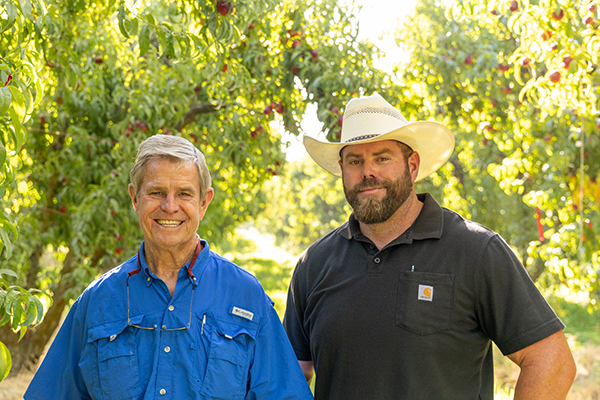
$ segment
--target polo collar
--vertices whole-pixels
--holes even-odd
[[[412,240],[435,239],[441,238],[443,231],[443,210],[435,200],[429,193],[417,194],[418,199],[424,203],[419,215],[412,225],[401,235],[391,243],[406,242],[412,242]],[[349,218],[348,222],[344,225],[340,227],[339,234],[349,240],[352,239],[359,240],[367,237],[361,233],[359,223],[352,212]]]

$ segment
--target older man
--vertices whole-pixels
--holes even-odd
[[[300,257],[291,283],[284,325],[309,382],[316,368],[315,399],[334,400],[395,399],[491,400],[493,396],[492,341],[521,368],[514,399],[540,400],[565,399],[575,375],[575,365],[563,331],[564,326],[537,290],[521,263],[499,235],[448,210],[441,208],[429,194],[416,194],[414,183],[436,171],[450,156],[454,147],[454,137],[448,129],[437,123],[424,121],[410,123],[378,94],[350,101],[345,110],[340,144],[323,142],[306,137],[304,144],[312,158],[323,168],[342,177],[346,198],[354,210],[348,222],[315,243]]]
[[[137,255],[94,281],[76,301],[25,395],[25,399],[193,399],[311,399],[312,395],[299,367],[271,301],[253,276],[209,250],[209,244],[195,233],[213,197],[209,172],[204,157],[189,141],[176,136],[156,135],[141,143],[130,177],[129,193],[145,237]]]

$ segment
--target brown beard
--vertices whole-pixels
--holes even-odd
[[[347,201],[353,208],[355,218],[360,222],[366,224],[373,224],[382,223],[386,221],[396,212],[409,196],[412,190],[412,179],[407,167],[404,175],[393,181],[381,180],[374,178],[365,179],[357,184],[352,188],[348,188],[344,184],[344,191]],[[380,187],[386,188],[386,195],[381,199],[374,196],[370,196],[361,201],[358,198],[358,192],[365,189]]]

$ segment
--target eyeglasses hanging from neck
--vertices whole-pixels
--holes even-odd
[[[132,326],[132,327],[146,330],[167,331],[176,331],[189,329],[191,325],[192,314],[193,298],[195,288],[195,284],[192,285],[192,291],[190,301],[189,321],[186,326],[175,328],[169,328],[164,324],[161,328],[156,324],[150,327],[142,326],[132,323],[130,317],[130,303],[129,278],[134,275],[138,274],[141,270],[141,255],[139,250],[138,253],[138,269],[129,272],[126,279],[127,293],[127,316],[128,326]],[[192,269],[196,261],[201,249],[201,239],[198,237],[197,245],[193,256],[187,269],[188,277],[195,281],[196,279],[192,271]]]

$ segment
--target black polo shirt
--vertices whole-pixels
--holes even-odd
[[[348,222],[315,243],[301,256],[291,282],[284,325],[299,360],[313,360],[316,372],[315,399],[363,400],[368,399],[457,399],[493,399],[493,362],[491,354],[491,339],[495,342],[504,354],[514,353],[564,328],[562,323],[538,291],[514,253],[498,234],[451,211],[440,207],[429,194],[419,195],[425,206],[409,230],[380,250],[360,232],[358,222],[351,216]]]

